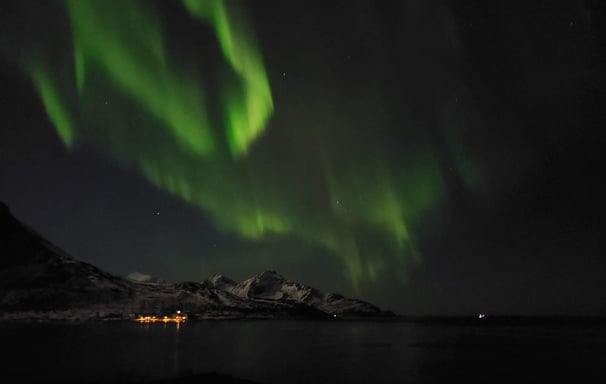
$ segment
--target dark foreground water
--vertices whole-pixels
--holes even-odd
[[[188,322],[177,328],[175,324],[158,324],[144,325],[128,322],[85,324],[0,324],[0,338],[3,349],[0,380],[9,377],[11,382],[84,381],[137,382],[179,377],[208,372],[216,372],[265,383],[405,383],[472,382],[516,382],[530,379],[578,382],[584,379],[606,382],[606,328],[602,325],[549,326],[533,325],[470,325],[435,323],[368,322],[225,321],[221,322]]]

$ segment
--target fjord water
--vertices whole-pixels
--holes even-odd
[[[181,324],[140,324],[133,322],[109,322],[77,324],[0,324],[0,335],[5,352],[2,361],[2,377],[28,382],[86,381],[91,382],[138,382],[159,380],[209,372],[216,372],[265,383],[413,383],[467,381],[513,382],[525,379],[558,379],[603,378],[606,365],[606,327],[600,325],[572,326],[531,326],[390,322],[226,321],[192,322]]]

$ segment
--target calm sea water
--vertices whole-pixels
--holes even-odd
[[[483,382],[560,379],[575,380],[589,378],[602,380],[606,378],[606,328],[598,326],[483,326],[407,323],[348,322],[225,321],[221,322],[188,322],[177,328],[175,324],[158,324],[144,325],[128,322],[89,324],[0,324],[0,337],[4,351],[1,366],[1,375],[25,382],[38,381],[148,381],[208,372],[216,372],[266,383],[413,383],[467,381]]]

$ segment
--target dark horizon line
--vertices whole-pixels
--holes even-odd
[[[449,323],[499,325],[530,325],[534,324],[541,325],[578,325],[582,324],[593,325],[601,325],[606,326],[606,315],[590,315],[568,314],[553,314],[545,315],[541,314],[535,315],[511,314],[497,314],[493,315],[476,313],[477,314],[457,315],[416,315],[412,314],[406,315],[396,314],[391,320],[395,321],[425,323]],[[391,321],[388,319],[376,319],[379,321]]]

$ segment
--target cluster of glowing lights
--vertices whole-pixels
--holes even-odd
[[[158,322],[169,323],[181,323],[187,320],[187,314],[182,314],[180,310],[174,315],[168,316],[169,315],[159,316],[152,315],[150,316],[139,316],[134,320],[140,323],[153,323]]]

